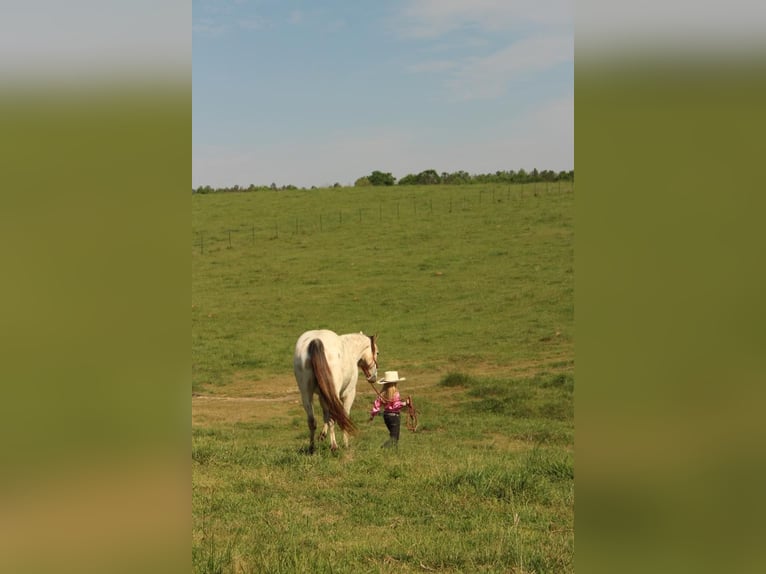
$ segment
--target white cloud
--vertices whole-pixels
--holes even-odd
[[[256,17],[237,21],[240,28],[248,30],[261,30],[269,28],[273,25],[269,20],[263,18]]]
[[[559,27],[573,28],[573,0],[410,0],[401,13],[402,22],[402,31],[407,35],[415,37],[436,37],[458,29],[476,27],[486,30],[508,30],[526,28],[532,25],[548,28]]]
[[[204,18],[197,21],[192,24],[192,33],[212,37],[216,37],[222,35],[225,30],[225,26],[223,24],[217,23],[213,20],[208,18]]]
[[[511,81],[523,75],[527,76],[547,70],[557,65],[573,61],[574,44],[573,31],[573,0],[410,0],[400,14],[401,29],[408,37],[423,40],[439,38],[439,50],[465,54],[459,57],[434,59],[411,64],[407,70],[414,73],[432,73],[440,75],[453,100],[486,99],[496,98],[506,94]],[[487,54],[487,45],[469,41],[488,37],[486,32],[503,31],[508,38],[507,43],[498,45],[504,39],[494,36],[495,49]]]
[[[442,72],[455,69],[459,67],[460,63],[456,61],[446,60],[432,60],[410,65],[407,69],[413,73],[421,73]]]
[[[347,25],[346,21],[341,19],[336,20],[332,21],[325,25],[325,31],[331,33],[339,32],[344,29]]]
[[[439,60],[427,61],[409,66],[409,71],[417,73],[425,72],[446,73],[446,83],[455,99],[486,99],[499,97],[507,93],[510,82],[521,75],[547,70],[557,65],[574,61],[574,41],[573,36],[566,34],[535,36],[522,39],[506,47],[485,56],[464,58],[455,60]]]

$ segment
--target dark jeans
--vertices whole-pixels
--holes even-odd
[[[400,429],[400,417],[399,413],[388,413],[384,412],[383,418],[390,435],[390,442],[396,443],[399,439]]]

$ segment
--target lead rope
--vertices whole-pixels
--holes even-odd
[[[369,383],[376,394],[383,404],[386,404],[391,401],[388,400],[378,391],[373,382],[368,379],[368,383]]]
[[[408,405],[408,412],[406,424],[408,430],[414,432],[417,430],[418,422],[417,410],[416,410],[412,401],[411,396],[408,395],[407,399]]]

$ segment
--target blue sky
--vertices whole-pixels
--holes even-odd
[[[325,186],[337,182],[346,185],[374,170],[388,171],[398,178],[428,169],[481,173],[523,168],[566,170],[574,167],[573,132],[573,0],[413,0],[377,1],[194,0],[192,18],[193,154],[193,186],[269,185]]]

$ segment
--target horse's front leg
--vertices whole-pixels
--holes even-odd
[[[349,436],[348,432],[344,430],[342,433],[343,441],[345,449],[346,448],[348,448],[349,444]]]
[[[315,420],[313,416],[308,420],[308,424],[310,435],[310,439],[309,452],[313,454],[315,451],[315,440],[316,424]]]
[[[345,412],[350,416],[351,410],[355,397],[355,382],[353,382],[349,389],[343,398],[343,403]],[[344,447],[348,448],[349,444],[349,433],[343,429],[343,439]]]

